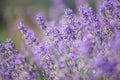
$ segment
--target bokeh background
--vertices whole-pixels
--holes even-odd
[[[28,26],[35,30],[35,32],[38,32],[38,34],[42,34],[41,33],[38,28],[34,18],[36,14],[36,13],[40,12],[44,13],[44,14],[49,21],[50,19],[50,10],[51,6],[53,6],[52,0],[0,0],[0,43],[1,43],[7,38],[12,38],[12,39],[18,48],[20,48],[21,44],[22,37],[18,30],[17,29],[17,24],[19,20],[20,19],[22,18],[25,22],[26,24],[27,22]],[[76,9],[77,9],[75,5],[75,1],[73,0],[65,0],[65,5],[66,3],[67,7],[72,8],[76,13]],[[97,1],[95,0],[88,0],[90,6],[96,11],[97,11]]]

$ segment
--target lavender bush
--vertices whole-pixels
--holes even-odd
[[[74,0],[77,4],[78,9],[78,13],[74,13],[72,9],[66,7],[63,0],[53,0],[54,4],[58,4],[58,8],[60,8],[60,13],[59,11],[55,14],[53,5],[51,9],[54,13],[50,14],[52,18],[53,17],[51,21],[47,21],[42,15],[37,15],[36,18],[36,22],[42,31],[43,35],[44,35],[43,38],[39,39],[35,34],[33,30],[29,29],[24,22],[21,21],[18,26],[18,28],[24,37],[25,42],[32,52],[32,57],[33,62],[31,64],[31,61],[26,61],[26,58],[19,54],[11,40],[7,40],[2,44],[0,44],[0,75],[2,78],[2,80],[35,80],[39,79],[36,77],[40,76],[42,80],[120,80],[120,1],[118,0],[106,0],[102,3],[104,4],[99,5],[98,12],[94,12],[91,7],[90,7],[86,5],[82,6],[78,6],[82,3],[83,3],[87,4],[87,0],[83,1],[85,2],[81,2],[78,0]],[[64,15],[61,16],[61,14],[64,9],[62,11],[62,8],[66,8],[65,11]],[[42,76],[46,76],[47,77],[42,77]]]

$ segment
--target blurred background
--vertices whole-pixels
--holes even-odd
[[[33,28],[36,32],[39,31],[36,22],[35,24],[35,20],[34,18],[36,14],[40,12],[40,13],[44,13],[44,14],[48,20],[53,19],[56,17],[52,15],[60,16],[59,15],[55,15],[60,11],[62,12],[62,9],[64,12],[64,8],[68,7],[74,10],[75,13],[77,8],[76,4],[77,5],[79,5],[83,3],[88,3],[93,9],[94,10],[96,11],[97,5],[96,7],[97,3],[97,0],[0,0],[0,43],[1,43],[7,38],[12,38],[17,47],[20,47],[20,42],[21,44],[22,37],[20,33],[17,29],[17,24],[19,20],[20,19],[22,18],[29,27]],[[80,2],[80,4],[79,3],[77,2]]]
[[[0,43],[1,43],[7,38],[12,38],[17,46],[19,46],[19,43],[22,38],[18,30],[17,29],[17,24],[19,19],[22,18],[25,22],[26,23],[30,25],[30,27],[32,27],[36,28],[35,26],[37,25],[32,25],[35,23],[33,23],[34,21],[32,17],[36,14],[36,12],[40,11],[45,12],[45,16],[46,15],[47,15],[49,6],[50,6],[50,0],[0,0]]]

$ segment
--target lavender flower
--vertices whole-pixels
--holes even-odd
[[[43,16],[38,15],[36,18],[37,24],[43,28],[41,29],[46,29],[45,21]]]
[[[74,14],[72,10],[68,8],[68,9],[65,10],[65,14],[68,19],[72,19],[74,16]]]
[[[33,45],[32,50],[36,51],[36,55],[34,55],[35,62],[39,65],[38,66],[43,68],[49,76],[51,79],[58,80],[65,80],[69,79],[74,80],[81,80],[79,79],[90,80],[88,79],[94,80],[98,79],[99,80],[102,78],[109,79],[113,79],[113,78],[117,79],[120,71],[117,67],[119,63],[119,60],[115,58],[118,54],[116,54],[116,49],[119,54],[118,48],[117,44],[115,49],[111,49],[111,42],[116,34],[112,30],[109,25],[102,21],[103,19],[108,21],[109,23],[111,20],[109,17],[103,16],[99,14],[94,12],[91,7],[85,6],[84,6],[79,9],[79,15],[74,14],[72,10],[68,8],[68,9],[65,10],[65,14],[63,18],[59,20],[59,22],[51,24],[49,22],[46,26],[43,17],[39,16],[37,17],[37,21],[39,25],[43,26],[45,30],[44,29],[45,37],[45,41],[44,41],[40,44],[39,40],[37,45]],[[110,5],[110,6],[105,8],[101,8],[101,10],[106,10],[104,11],[109,12],[114,9],[109,8],[113,6]],[[31,41],[32,37],[36,39],[38,38],[34,36],[36,35],[29,37]],[[26,29],[26,33],[25,35],[29,33]],[[106,33],[106,32],[111,33],[111,35],[107,34]],[[28,37],[26,41],[29,41]],[[112,54],[113,58],[110,57]],[[111,31],[106,31],[109,29]],[[113,20],[117,20],[115,19],[117,18],[113,19]],[[114,25],[118,25],[120,24],[116,24]],[[113,29],[117,29],[119,28],[115,28]],[[108,4],[109,2],[105,3]],[[105,5],[106,4],[102,5],[105,6]],[[119,43],[119,42],[120,41],[116,42]],[[52,27],[47,27],[50,26]],[[23,29],[22,32],[24,31]],[[98,56],[101,55],[103,56]]]
[[[95,64],[96,68],[99,68],[102,72],[103,73],[102,76],[109,78],[111,76],[112,78],[112,75],[116,74],[117,70],[116,72],[117,67],[116,69],[117,65],[116,67],[117,63],[115,59],[115,61],[110,61],[105,58],[102,56],[97,56],[96,59],[97,57]]]
[[[32,30],[26,29],[24,24],[21,22],[20,23],[18,27],[19,30],[23,33],[24,37],[29,45],[31,46],[35,45],[39,45],[39,41],[38,40],[35,36],[35,35]]]
[[[66,7],[62,1],[58,0],[53,0],[54,4],[52,8],[52,10],[56,10],[56,8],[60,9],[60,12],[56,13],[57,17],[53,19],[49,22],[45,20],[43,16],[37,15],[36,20],[37,24],[39,25],[42,30],[43,34],[44,37],[40,39],[35,35],[34,31],[31,30],[27,28],[21,21],[18,27],[24,37],[25,41],[29,47],[32,52],[32,59],[35,63],[35,67],[33,69],[33,65],[30,65],[25,59],[25,58],[20,56],[18,51],[16,51],[15,46],[13,46],[12,42],[6,42],[2,44],[0,44],[0,56],[1,54],[0,61],[3,63],[0,63],[0,75],[7,80],[16,80],[16,78],[20,80],[36,80],[36,76],[40,75],[40,71],[44,76],[46,75],[48,79],[57,80],[99,80],[103,79],[108,80],[119,80],[120,78],[120,58],[119,60],[120,54],[120,35],[119,37],[120,32],[119,28],[120,24],[119,20],[120,1],[118,0],[105,0],[99,9],[98,12],[94,12],[91,7],[85,5],[80,7],[78,12],[79,14],[74,13],[72,9],[69,8],[65,9],[65,13],[62,17],[58,18],[58,14],[59,15],[64,12],[63,11],[65,7]],[[21,77],[20,73],[21,74],[24,74],[22,73],[26,74]],[[46,80],[45,76],[42,78]],[[1,73],[4,72],[4,74]],[[53,12],[55,15],[54,11]],[[35,71],[33,70],[36,69]],[[41,71],[39,70],[42,69]]]
[[[2,78],[2,80],[24,80],[22,79],[29,80],[36,80],[37,74],[37,70],[36,72],[32,72],[32,69],[33,71],[35,67],[26,61],[26,59],[20,55],[18,51],[16,50],[15,46],[11,40],[8,40],[6,41],[2,44],[0,44],[0,75]],[[32,77],[30,75],[31,73],[35,75]]]
[[[99,80],[102,78],[109,79],[113,79],[113,78],[117,79],[120,78],[116,76],[118,76],[120,71],[117,67],[119,66],[119,60],[116,53],[119,53],[118,47],[119,45],[119,40],[117,34],[118,34],[117,30],[112,30],[111,25],[109,25],[102,21],[103,19],[108,21],[108,23],[112,21],[109,17],[103,16],[99,14],[94,12],[91,7],[86,6],[79,8],[79,15],[74,14],[72,10],[68,8],[68,9],[65,10],[65,14],[63,18],[57,23],[50,24],[50,22],[48,22],[46,26],[43,17],[39,16],[37,18],[37,22],[43,29],[45,34],[45,38],[43,42],[39,42],[36,36],[35,38],[34,32],[29,32],[28,29],[24,28],[19,28],[25,36],[25,41],[31,43],[28,45],[32,45],[32,49],[35,54],[34,55],[34,60],[37,64],[39,67],[44,69],[51,79],[56,80],[65,80],[69,79],[74,80],[81,80],[79,79],[90,80],[88,79],[94,80],[98,79]],[[114,40],[113,37],[114,37],[117,36],[115,40],[117,41],[116,45],[114,49],[111,49],[112,40]],[[107,11],[105,12],[109,12],[114,9],[108,8],[111,6],[101,9]],[[105,33],[107,32],[111,34],[111,35]],[[35,43],[39,43],[35,45],[32,44]],[[113,29],[118,29],[117,27]],[[115,35],[114,31],[115,32],[117,33]],[[75,16],[79,16],[79,18],[77,17]],[[118,25],[120,24],[116,24],[114,25]],[[116,17],[115,19],[112,20],[116,20]],[[52,27],[47,27],[50,26]],[[80,36],[81,38],[78,37]],[[103,56],[98,56],[101,55]]]

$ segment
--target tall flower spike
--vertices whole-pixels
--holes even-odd
[[[52,69],[51,65],[52,66],[51,62],[52,64],[50,54],[47,54],[47,45],[44,43],[43,45],[42,43],[40,44],[38,39],[35,35],[33,31],[26,28],[25,29],[25,25],[22,23],[20,23],[20,25],[18,27],[20,31],[21,31],[28,46],[30,46],[31,49],[33,54],[32,53],[33,57],[32,57],[35,62],[39,67],[39,68],[43,68],[46,72],[46,73],[50,75],[50,74],[52,71],[51,67]]]
[[[74,22],[74,17],[75,17],[72,9],[68,8],[66,9],[65,10],[65,16],[68,24],[73,25],[74,27],[75,20]]]
[[[105,24],[111,27],[116,28],[114,27],[120,28],[118,27],[120,23],[119,24],[120,19],[120,15],[118,14],[120,14],[120,10],[119,5],[120,7],[120,2],[117,0],[105,0],[101,7],[98,9],[100,9],[99,13],[100,12],[103,18],[106,22],[104,22]]]
[[[48,27],[45,25],[45,18],[43,16],[39,15],[37,15],[36,20],[38,25],[44,30]]]
[[[37,45],[35,46],[39,45],[39,41],[37,37],[35,35],[33,31],[26,28],[24,24],[21,22],[20,23],[18,26],[18,28],[22,33],[23,34],[26,41],[30,46]]]
[[[73,13],[72,9],[68,8],[65,10],[65,14],[68,19],[72,19],[74,17],[74,13]]]
[[[82,21],[79,21],[83,23],[81,24],[83,27],[87,27],[83,29],[86,29],[88,33],[88,31],[92,32],[92,34],[97,35],[100,33],[101,33],[102,27],[100,22],[99,15],[93,11],[91,7],[86,6],[82,7],[79,9],[80,16],[80,20]]]
[[[96,17],[96,15],[94,11],[93,11],[91,7],[85,6],[80,8],[79,9],[80,17],[84,20],[86,20],[90,22],[91,22],[95,21]]]

